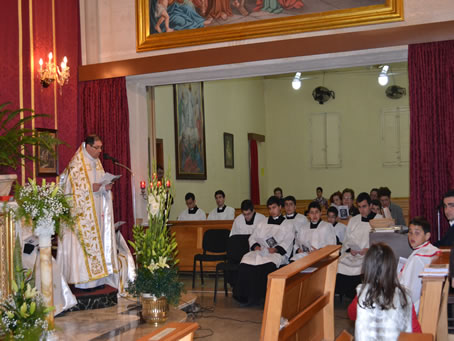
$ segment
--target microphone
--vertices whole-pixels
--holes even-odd
[[[113,161],[114,163],[118,163],[118,160],[115,158],[106,153],[104,153],[103,156],[104,159]]]

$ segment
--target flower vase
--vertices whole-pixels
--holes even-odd
[[[33,233],[39,238],[40,260],[41,291],[46,307],[53,307],[53,280],[52,265],[51,242],[51,238],[55,231],[55,224],[53,219],[39,219],[36,223],[36,227]],[[50,330],[54,329],[54,314],[52,310],[47,316],[48,328]]]
[[[164,323],[168,319],[169,309],[169,305],[166,297],[162,295],[159,299],[155,295],[149,294],[141,294],[142,312],[142,318],[148,323],[154,324],[156,327],[160,323]]]

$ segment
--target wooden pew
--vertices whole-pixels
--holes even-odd
[[[199,327],[198,323],[180,323],[175,322],[171,323],[167,323],[163,326],[157,329],[153,332],[149,334],[145,335],[136,341],[147,341],[151,340],[168,341],[192,341],[194,338],[194,333]]]
[[[199,253],[203,253],[202,244],[204,232],[209,229],[231,229],[233,222],[232,220],[207,220],[205,221],[170,221],[168,222],[171,232],[175,232],[175,235],[178,246],[178,257],[180,261],[178,265],[180,271],[192,271],[194,255]],[[217,262],[206,262],[204,265],[204,271],[215,271]]]
[[[268,275],[268,284],[261,333],[261,340],[265,341],[286,340],[334,340],[334,291],[340,246],[327,246]],[[280,330],[280,322],[281,316],[288,320],[288,324]],[[300,273],[310,267],[318,268],[310,273]]]
[[[422,290],[418,318],[423,333],[427,333],[432,335],[434,340],[448,340],[447,327],[447,302],[449,291],[449,281],[448,276],[441,276],[439,277],[424,277],[422,281]],[[434,259],[431,263],[430,267],[437,267],[448,268],[450,252],[445,249],[440,256]]]

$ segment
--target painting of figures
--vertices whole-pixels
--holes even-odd
[[[144,51],[224,41],[228,41],[327,29],[389,22],[403,20],[403,0],[137,0],[137,51]]]
[[[174,85],[174,103],[176,166],[176,179],[194,179],[203,180],[207,178],[206,163],[205,132],[204,107],[203,98],[203,82],[191,83]]]

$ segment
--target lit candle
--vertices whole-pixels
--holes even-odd
[[[40,71],[42,71],[43,62],[42,58],[39,59]]]
[[[51,51],[48,56],[49,60],[50,63],[53,57],[53,55]]]
[[[140,187],[141,189],[145,189],[146,185],[146,182],[144,181],[140,181]]]

